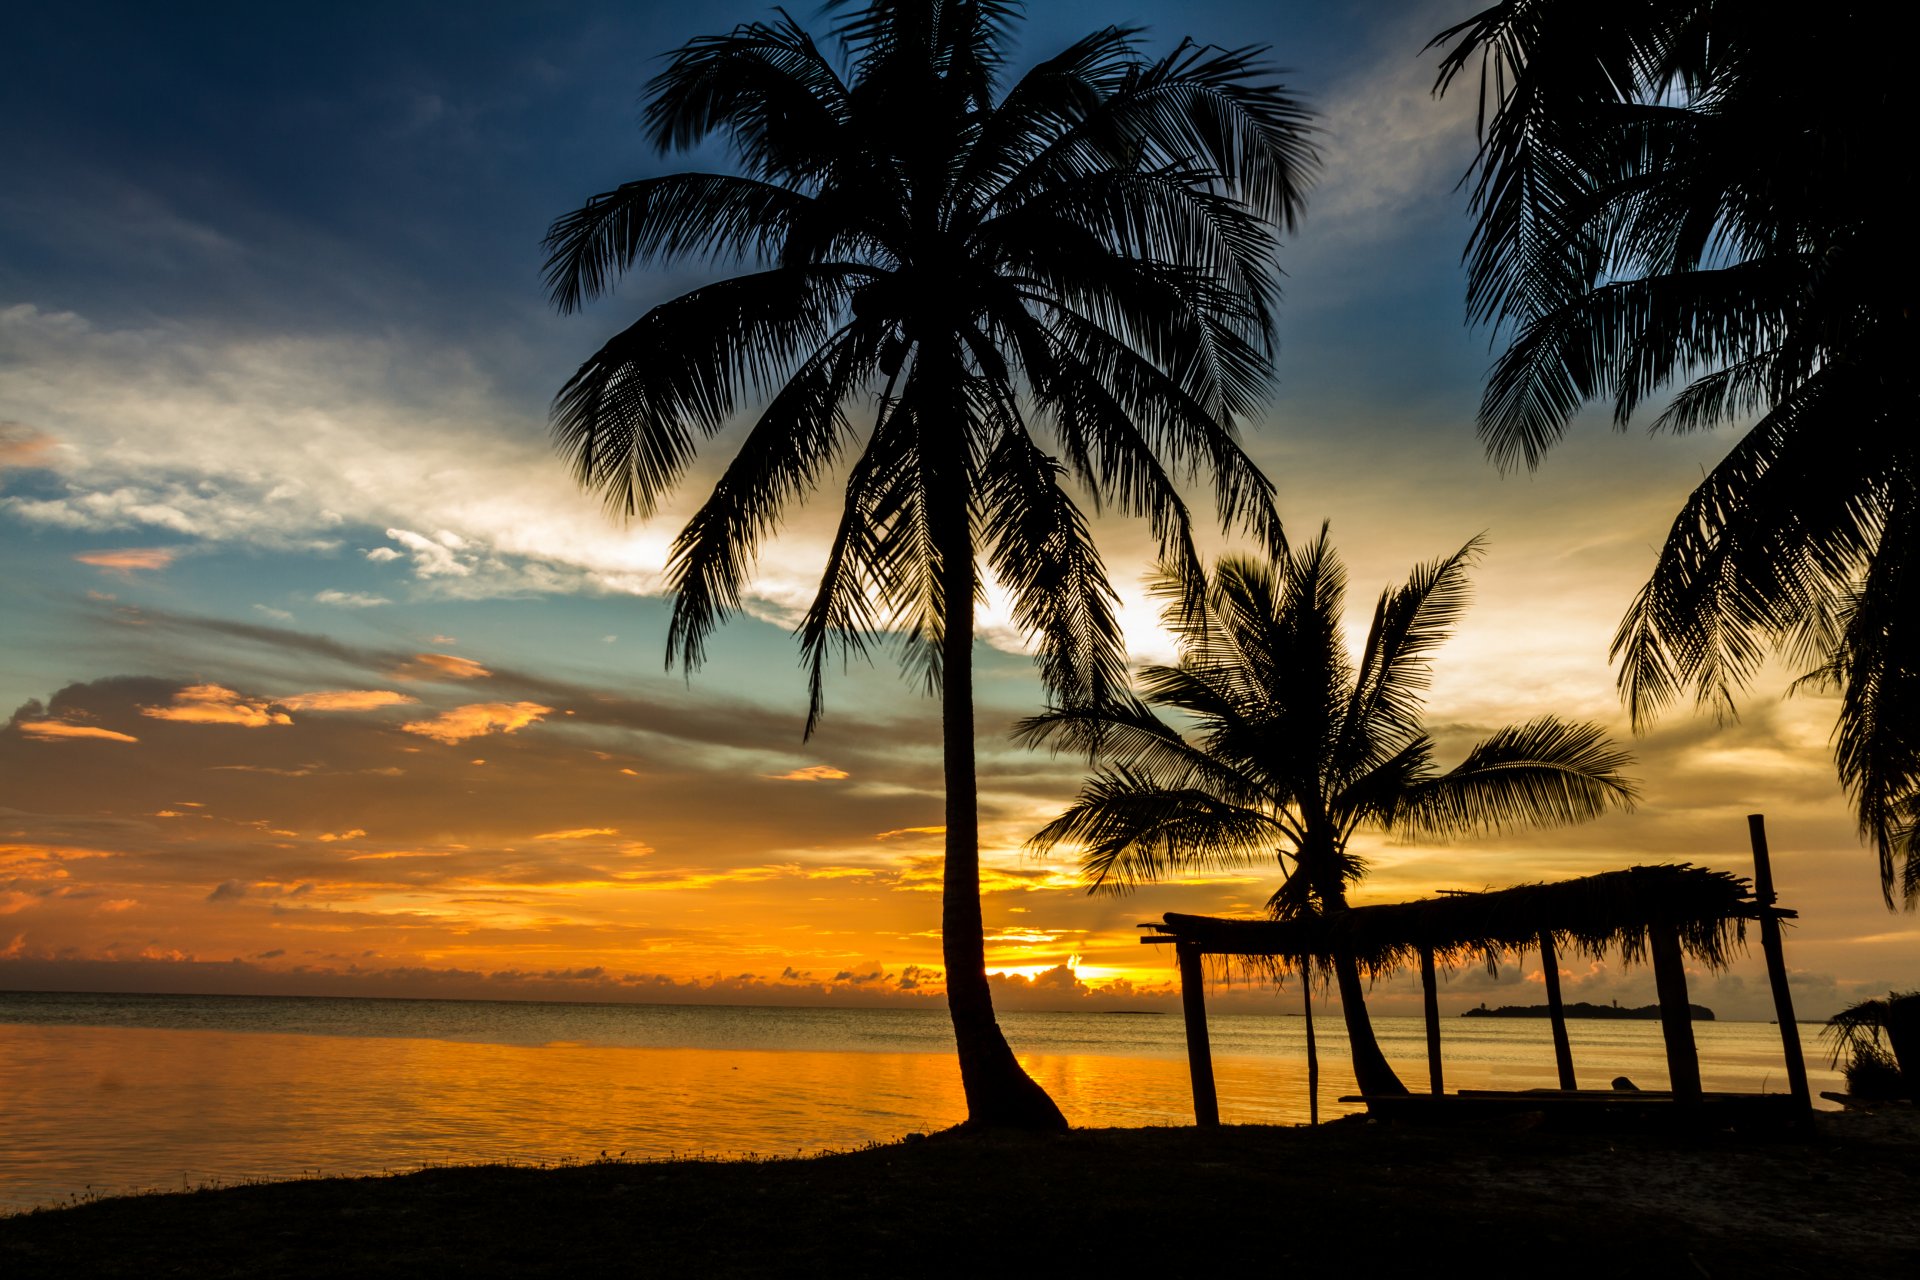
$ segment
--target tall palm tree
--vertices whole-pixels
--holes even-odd
[[[1916,123],[1907,43],[1896,36],[1895,5],[1841,1],[1802,16],[1742,0],[1503,0],[1434,39],[1445,50],[1437,92],[1478,62],[1483,136],[1471,186],[1475,222],[1467,251],[1469,316],[1509,339],[1490,375],[1478,419],[1483,440],[1500,464],[1536,466],[1583,403],[1608,398],[1621,428],[1646,399],[1675,391],[1653,428],[1684,432],[1728,424],[1745,432],[1688,498],[1612,645],[1635,726],[1686,694],[1724,715],[1774,648],[1841,691],[1835,755],[1864,837],[1876,850],[1889,907],[1897,877],[1910,908],[1920,897],[1920,579],[1920,372],[1914,360],[1914,166],[1906,161]]]
[[[668,664],[698,665],[711,632],[749,592],[756,552],[790,506],[844,468],[844,506],[817,595],[796,629],[812,677],[807,733],[818,723],[825,665],[894,638],[905,666],[941,697],[946,794],[943,942],[947,990],[971,1125],[1064,1127],[1058,1108],[1018,1065],[996,1023],[986,974],[980,897],[971,661],[981,556],[1012,600],[1015,621],[1033,636],[1049,696],[1072,703],[1100,698],[1126,678],[1122,642],[1101,560],[1066,482],[1149,523],[1169,558],[1194,562],[1189,515],[1175,477],[1198,472],[1211,480],[1222,521],[1282,546],[1271,486],[1237,445],[1234,421],[1257,406],[1271,369],[1275,225],[1293,226],[1314,160],[1305,111],[1276,84],[1257,51],[1192,46],[1148,60],[1127,28],[1103,27],[1006,84],[1006,54],[1019,5],[991,0],[880,0],[839,10],[836,57],[785,15],[682,46],[649,85],[645,132],[664,154],[719,137],[731,142],[739,173],[679,173],[625,184],[556,221],[548,238],[552,300],[572,311],[632,267],[678,257],[755,267],[656,306],[587,361],[555,399],[553,430],[579,481],[625,515],[651,515],[696,452],[750,402],[760,404],[735,456],[672,547]]]
[[[1148,666],[1139,675],[1139,694],[1098,707],[1061,707],[1022,723],[1027,740],[1089,750],[1105,758],[1071,807],[1032,838],[1038,850],[1077,844],[1090,891],[1125,890],[1185,870],[1258,866],[1276,859],[1285,874],[1268,907],[1279,918],[1348,910],[1347,888],[1367,870],[1348,845],[1356,831],[1371,828],[1411,837],[1455,837],[1519,826],[1563,825],[1589,820],[1611,806],[1630,807],[1635,788],[1619,771],[1629,761],[1596,726],[1543,717],[1499,730],[1472,747],[1456,767],[1440,773],[1421,715],[1433,650],[1447,637],[1468,602],[1467,572],[1481,545],[1477,538],[1447,558],[1415,568],[1405,585],[1382,592],[1358,663],[1349,654],[1342,631],[1345,572],[1323,529],[1316,541],[1277,561],[1223,558],[1212,573],[1200,610],[1189,608],[1177,574],[1161,582],[1172,601],[1165,620],[1180,646],[1178,666]],[[1406,1091],[1378,1048],[1365,1007],[1362,978],[1354,956],[1332,957],[1359,1086],[1366,1094]],[[1162,720],[1155,709],[1177,713],[1179,724]]]

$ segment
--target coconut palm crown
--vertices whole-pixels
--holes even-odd
[[[1032,838],[1036,850],[1077,845],[1090,891],[1123,891],[1185,871],[1280,864],[1284,878],[1267,905],[1279,917],[1346,910],[1348,888],[1367,868],[1349,847],[1354,833],[1370,828],[1412,838],[1453,838],[1517,827],[1573,824],[1631,804],[1635,787],[1619,772],[1629,761],[1596,726],[1543,717],[1499,730],[1470,748],[1459,765],[1441,772],[1421,716],[1433,650],[1449,635],[1469,600],[1467,573],[1482,544],[1475,538],[1451,556],[1416,568],[1404,586],[1382,592],[1358,662],[1351,657],[1342,631],[1345,573],[1323,527],[1317,540],[1276,561],[1223,557],[1207,582],[1201,610],[1186,606],[1187,588],[1170,575],[1160,583],[1171,602],[1165,620],[1180,649],[1178,666],[1145,666],[1138,676],[1139,693],[1102,707],[1061,707],[1022,724],[1027,740],[1089,750],[1104,761],[1067,810]],[[1404,1092],[1373,1037],[1356,960],[1333,958],[1359,1086],[1366,1093]]]
[[[647,177],[594,197],[551,227],[548,277],[555,306],[574,311],[632,268],[699,260],[737,272],[654,307],[592,355],[555,398],[552,432],[580,482],[624,516],[653,515],[705,441],[745,418],[736,453],[674,543],[666,575],[673,597],[666,661],[698,666],[712,630],[748,596],[757,552],[794,504],[830,480],[845,490],[819,589],[796,629],[810,677],[809,734],[820,717],[826,665],[890,641],[942,702],[947,818],[942,930],[947,982],[971,1124],[1062,1127],[1059,1111],[1017,1065],[994,1020],[982,946],[970,659],[982,557],[1035,643],[1044,684],[1061,701],[1098,701],[1126,678],[1122,641],[1102,563],[1071,490],[1147,521],[1170,560],[1194,564],[1190,514],[1178,481],[1196,474],[1211,484],[1221,519],[1272,546],[1284,545],[1270,485],[1237,444],[1235,422],[1258,405],[1271,372],[1275,228],[1293,226],[1314,159],[1304,113],[1252,50],[1193,46],[1148,59],[1126,27],[1099,29],[1014,79],[1005,64],[1019,5],[991,0],[877,0],[828,6],[838,23],[828,49],[785,15],[682,46],[649,85],[644,132],[663,154],[730,142],[736,171]]]
[[[1478,427],[1500,464],[1536,466],[1586,402],[1608,400],[1622,429],[1641,405],[1673,393],[1651,426],[1680,433],[1726,425],[1744,432],[1687,498],[1614,640],[1621,690],[1637,726],[1687,696],[1723,716],[1774,650],[1840,693],[1835,757],[1864,839],[1876,850],[1889,907],[1898,882],[1909,908],[1920,902],[1920,416],[1920,363],[1915,362],[1912,135],[1919,126],[1899,5],[1840,2],[1806,15],[1747,0],[1503,0],[1434,38],[1444,51],[1437,91],[1478,70],[1483,144],[1469,181],[1475,220],[1466,251],[1469,320],[1494,327],[1506,344],[1487,381]]]

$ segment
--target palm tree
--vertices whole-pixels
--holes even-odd
[[[1211,480],[1222,521],[1282,546],[1271,486],[1237,445],[1234,421],[1257,406],[1271,371],[1275,225],[1293,226],[1314,160],[1304,110],[1273,81],[1257,50],[1181,46],[1150,61],[1125,27],[1098,30],[1007,84],[1005,60],[1018,5],[992,0],[880,0],[839,11],[835,57],[786,16],[685,44],[650,83],[645,132],[662,153],[689,150],[716,136],[731,143],[740,173],[683,173],[631,182],[558,219],[547,238],[552,301],[571,312],[634,266],[677,258],[755,267],[656,306],[588,359],[555,399],[552,428],[579,481],[623,515],[651,515],[697,451],[749,402],[759,405],[733,459],[672,546],[668,664],[699,665],[710,633],[748,593],[757,550],[791,505],[844,468],[844,505],[817,595],[796,629],[811,676],[807,734],[819,720],[826,663],[896,640],[904,666],[941,697],[946,797],[943,939],[946,986],[971,1124],[1064,1128],[1058,1108],[1018,1065],[994,1020],[981,924],[971,661],[983,555],[1034,643],[1049,696],[1071,702],[1100,698],[1125,679],[1124,651],[1101,561],[1066,482],[1149,523],[1169,558],[1194,562],[1189,513],[1175,478],[1199,472]]]
[[[1914,125],[1906,42],[1896,38],[1892,5],[1833,3],[1802,20],[1743,0],[1504,0],[1435,38],[1445,49],[1437,92],[1479,62],[1483,145],[1470,178],[1475,221],[1467,252],[1469,317],[1508,337],[1485,388],[1478,428],[1497,462],[1535,467],[1585,402],[1608,398],[1621,428],[1644,400],[1678,388],[1652,426],[1679,432],[1732,424],[1745,432],[1688,498],[1612,644],[1635,727],[1686,694],[1724,716],[1774,648],[1841,691],[1835,755],[1864,839],[1875,847],[1889,908],[1898,876],[1909,908],[1920,895],[1920,448],[1913,429],[1920,398],[1913,348],[1915,170],[1906,160]]]
[[[1409,837],[1453,837],[1519,826],[1564,825],[1592,819],[1610,806],[1630,807],[1635,788],[1619,771],[1630,759],[1612,746],[1598,726],[1543,717],[1492,733],[1444,774],[1433,764],[1434,743],[1420,722],[1431,653],[1448,635],[1468,602],[1467,571],[1482,545],[1477,537],[1451,556],[1415,569],[1404,586],[1382,592],[1358,664],[1351,659],[1342,632],[1345,573],[1323,527],[1318,540],[1275,562],[1228,557],[1217,564],[1198,610],[1189,609],[1177,574],[1161,581],[1172,600],[1165,619],[1181,650],[1178,666],[1147,666],[1139,675],[1140,694],[1097,707],[1061,707],[1022,723],[1027,740],[1090,750],[1106,759],[1071,807],[1032,838],[1037,850],[1077,844],[1090,891],[1124,891],[1183,870],[1249,867],[1277,859],[1285,875],[1268,908],[1279,918],[1348,910],[1347,887],[1367,871],[1348,843],[1364,827]],[[1359,1086],[1365,1094],[1406,1091],[1378,1048],[1367,1014],[1359,965],[1352,955],[1332,957]],[[1177,712],[1187,731],[1160,718],[1155,709]]]

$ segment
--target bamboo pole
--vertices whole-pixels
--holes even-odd
[[[1538,937],[1543,968],[1553,1044],[1560,1088],[1569,1091],[1577,1089],[1565,1017],[1556,947],[1550,930],[1542,930]]]
[[[1218,1127],[1219,1116],[1205,1008],[1205,980],[1202,953],[1197,944],[1179,943],[1176,948],[1181,978],[1183,1008],[1196,1124],[1201,1127]]]
[[[1444,1095],[1444,1089],[1436,976],[1433,952],[1431,946],[1421,946],[1420,952],[1427,1051],[1431,1093],[1436,1096]]]
[[[1319,1119],[1318,1095],[1319,1071],[1311,992],[1311,980],[1312,958],[1308,957],[1303,960],[1302,974],[1303,990],[1303,1008],[1305,1024],[1308,1076],[1310,1124],[1317,1126]]]
[[[1795,1018],[1784,958],[1781,925],[1773,909],[1777,899],[1773,881],[1763,814],[1752,814],[1748,820],[1755,872],[1754,883],[1755,900],[1759,909],[1761,938],[1782,1042],[1791,1094],[1797,1107],[1811,1114],[1811,1094],[1797,1022]]]
[[[1682,956],[1676,929],[1672,925],[1652,924],[1648,929],[1672,1094],[1678,1102],[1698,1102],[1701,1097],[1701,1084]]]

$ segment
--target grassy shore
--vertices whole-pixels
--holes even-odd
[[[469,1166],[378,1178],[317,1180],[121,1198],[0,1219],[0,1276],[363,1276],[591,1274],[1080,1274],[1098,1267],[1151,1277],[1332,1267],[1349,1276],[1531,1269],[1549,1275],[1661,1276],[1920,1275],[1920,1124],[1912,1113],[1824,1117],[1817,1137],[1805,1141],[1556,1134],[1518,1123],[1468,1130],[1415,1130],[1344,1121],[1315,1130],[1278,1128],[1088,1130],[1054,1140],[950,1135],[810,1159],[734,1162],[601,1163],[556,1169]]]

